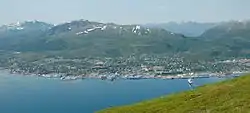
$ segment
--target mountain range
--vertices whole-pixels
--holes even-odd
[[[58,25],[54,25],[38,21],[34,21],[18,22],[14,24],[4,25],[0,27],[0,50],[6,51],[31,52],[38,53],[42,52],[57,55],[74,57],[83,56],[107,56],[111,57],[135,55],[149,54],[153,55],[176,54],[192,55],[199,57],[219,57],[223,56],[228,57],[249,56],[250,52],[249,39],[250,22],[248,21],[241,22],[237,21],[224,22],[220,23],[212,23],[200,24],[191,22],[176,26],[174,23],[169,23],[168,26],[175,26],[167,28],[173,30],[167,30],[160,27],[154,27],[146,25],[120,25],[112,23],[106,23],[94,22],[86,20],[76,20]],[[185,33],[181,31],[177,32],[175,27],[184,30],[188,28],[190,31],[197,32],[195,35],[201,34],[200,36],[192,37],[192,35],[184,35]],[[198,31],[191,29],[197,29]]]
[[[203,34],[205,31],[214,27],[218,24],[220,23],[201,23],[189,21],[190,22],[183,22],[179,23],[175,22],[162,23],[156,24],[148,24],[144,25],[147,27],[154,28],[160,28],[173,32],[182,34],[186,36],[195,37],[197,37]]]

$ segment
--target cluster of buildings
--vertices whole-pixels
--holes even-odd
[[[167,78],[165,79],[182,78],[192,76],[196,73],[219,73],[216,75],[224,75],[230,73],[238,72],[249,71],[250,67],[250,59],[237,59],[222,61],[218,61],[210,62],[195,60],[197,61],[192,61],[185,59],[181,57],[173,57],[143,56],[137,57],[129,56],[131,57],[107,58],[86,58],[78,59],[54,58],[49,58],[33,61],[28,61],[17,59],[12,59],[5,62],[5,66],[1,66],[4,68],[9,69],[11,73],[27,74],[31,74],[49,78],[73,79],[95,78],[108,79],[113,80],[117,78],[132,79],[157,78]]]

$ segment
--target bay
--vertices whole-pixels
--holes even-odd
[[[154,98],[172,93],[178,92],[190,89],[185,79],[164,80],[156,79],[134,80],[118,80],[113,82],[109,81],[104,81],[96,79],[90,79],[71,81],[62,81],[58,79],[49,79],[38,77],[25,76],[8,74],[7,72],[1,71],[0,76],[0,107],[1,113],[92,113],[99,110],[110,107],[124,105],[142,101]],[[199,79],[195,79],[194,81],[197,86],[202,85],[223,80],[223,78],[201,78]]]

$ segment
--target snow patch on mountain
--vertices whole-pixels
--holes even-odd
[[[106,25],[102,27],[101,30],[104,30],[108,27]]]
[[[89,32],[93,31],[97,29],[102,29],[103,27],[96,26],[98,27],[94,26],[94,27],[86,30]]]
[[[142,26],[136,26],[136,28],[138,31],[141,27]]]
[[[141,28],[141,26],[136,25],[138,26],[133,27],[132,32],[134,33],[141,33],[139,31]],[[141,34],[139,34],[139,35],[140,35]]]
[[[84,33],[85,32],[80,32],[76,33],[76,35],[80,35]]]
[[[21,27],[18,27],[15,29],[19,30],[23,30],[25,28]]]

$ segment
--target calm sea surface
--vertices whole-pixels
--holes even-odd
[[[129,104],[141,101],[154,98],[172,93],[190,89],[185,79],[165,80],[147,79],[149,80],[118,80],[113,82],[94,79],[79,80],[73,81],[63,81],[56,79],[49,79],[36,77],[16,75],[11,75],[5,72],[0,71],[0,107],[1,113],[92,113],[95,111],[103,109],[112,106],[117,106],[122,105]],[[209,83],[224,80],[219,78],[204,78],[200,79],[195,79],[194,81],[196,85],[201,85]]]

